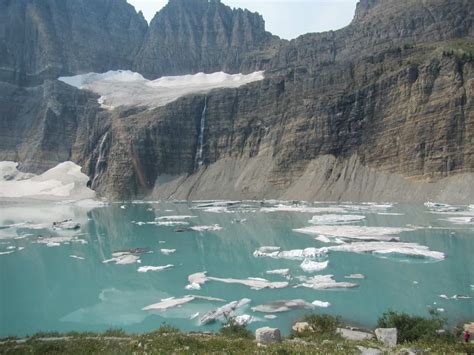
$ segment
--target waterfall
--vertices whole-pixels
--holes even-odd
[[[195,158],[195,171],[199,169],[203,164],[203,154],[204,136],[206,120],[207,102],[207,97],[205,97],[204,107],[201,115],[200,128],[200,132],[199,132],[197,148]]]
[[[93,181],[92,182],[92,186],[94,186],[96,181],[102,172],[103,168],[103,163],[107,162],[106,161],[104,156],[105,152],[105,143],[109,132],[106,132],[106,133],[101,140],[100,144],[99,145],[99,154],[98,158],[96,162]]]

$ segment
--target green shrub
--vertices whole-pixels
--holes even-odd
[[[303,318],[303,322],[307,322],[313,330],[314,333],[332,335],[336,334],[336,329],[341,325],[341,321],[339,317],[329,315],[311,314],[313,315],[308,315]]]
[[[103,333],[103,336],[108,337],[125,337],[127,336],[126,332],[122,329],[118,328],[110,328]]]
[[[250,330],[249,331],[245,325],[239,324],[234,320],[236,319],[231,317],[227,319],[226,324],[223,325],[219,331],[219,335],[226,337],[233,338],[252,339],[254,338],[253,334]]]
[[[428,340],[437,339],[441,337],[437,332],[445,327],[445,320],[439,317],[439,315],[435,312],[430,312],[432,318],[426,318],[418,316],[412,316],[405,313],[400,313],[392,311],[388,311],[381,316],[378,320],[377,326],[381,328],[397,328],[398,332],[398,340],[400,343],[417,341],[422,340]]]

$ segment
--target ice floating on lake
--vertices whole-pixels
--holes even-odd
[[[445,219],[448,221],[455,224],[474,224],[474,216],[467,216],[465,217],[452,217]]]
[[[356,222],[364,220],[367,217],[360,215],[341,215],[328,214],[324,215],[321,215],[313,216],[311,220],[307,221],[311,224],[321,225],[334,224],[339,224]]]
[[[223,229],[222,227],[221,227],[217,224],[213,225],[209,225],[209,226],[202,225],[204,226],[196,226],[190,227],[190,229],[199,232],[208,232],[219,231]]]
[[[317,300],[316,300],[312,302],[313,305],[317,307],[323,308],[327,308],[331,306],[332,305],[328,302],[321,301]]]
[[[262,320],[262,319],[255,317],[254,317],[250,315],[244,314],[235,317],[234,320],[237,325],[245,326],[255,322],[261,322]]]
[[[288,286],[288,282],[272,282],[265,279],[259,278],[238,279],[228,278],[219,278],[207,276],[205,272],[201,272],[193,274],[188,277],[189,285],[197,284],[201,285],[209,281],[213,281],[232,284],[240,284],[253,288],[251,289],[259,290],[267,288],[273,289],[284,288]]]
[[[335,238],[337,237],[345,239],[363,240],[368,241],[372,240],[381,241],[395,241],[400,239],[393,236],[403,232],[413,231],[416,229],[410,228],[377,227],[355,226],[322,226],[316,226],[294,229],[295,232],[311,235],[323,235],[329,238]]]
[[[176,251],[176,249],[160,249],[160,252],[165,255],[169,255],[175,253]]]
[[[348,282],[338,282],[333,279],[333,275],[319,275],[311,277],[301,276],[297,278],[303,283],[298,285],[298,286],[320,290],[332,289],[347,288],[353,288],[358,286],[357,284]]]
[[[289,269],[276,269],[274,270],[270,270],[266,271],[266,274],[272,274],[277,275],[288,276],[290,271]]]
[[[365,279],[365,275],[361,274],[351,274],[344,277],[346,279]]]
[[[88,242],[86,240],[78,238],[78,236],[70,235],[72,236],[57,236],[43,237],[41,236],[37,237],[36,241],[35,242],[39,244],[46,244],[46,246],[51,247],[56,247],[61,245],[62,244],[68,244],[73,242],[74,243],[87,244]]]
[[[69,257],[74,259],[81,260],[86,260],[84,259],[86,258],[75,255],[69,255]]]
[[[314,248],[298,249],[287,251],[279,251],[279,247],[276,251],[273,251],[267,247],[263,247],[253,252],[254,257],[269,257],[279,259],[302,260],[307,258],[312,259],[323,256],[327,254],[327,248]]]
[[[53,229],[74,230],[80,229],[80,223],[74,222],[71,220],[65,220],[63,221],[57,222],[53,222]]]
[[[138,263],[142,263],[139,257],[128,252],[114,252],[116,253],[112,253],[113,258],[106,260],[103,261],[103,263],[108,263],[115,262],[116,264],[123,265]]]
[[[182,216],[163,216],[155,218],[156,221],[180,221],[189,219],[196,218],[196,216],[184,215],[180,215]]]
[[[275,212],[290,212],[311,213],[343,213],[347,211],[343,208],[337,207],[315,207],[295,205],[288,205],[280,204],[273,207],[264,207],[260,209],[260,212],[270,213]]]
[[[253,312],[268,313],[280,313],[289,311],[295,309],[313,309],[314,305],[303,300],[299,299],[293,300],[284,300],[274,301],[267,304],[260,305],[251,308]]]
[[[214,302],[224,302],[224,300],[219,298],[208,297],[192,295],[188,295],[181,298],[174,298],[174,297],[166,299],[161,300],[161,302],[144,307],[142,310],[147,311],[165,311],[168,309],[183,305],[192,301],[197,300],[202,300]]]
[[[0,172],[6,168],[15,170],[17,175],[19,174],[23,177],[19,179],[12,178],[0,173],[0,199],[4,198],[9,199],[20,199],[25,198],[50,201],[91,199],[95,197],[95,192],[86,187],[89,177],[81,172],[81,167],[71,162],[64,162],[49,170],[40,175],[27,174],[23,174],[17,171],[18,164],[14,162],[0,162]]]
[[[167,264],[169,265],[159,266],[145,266],[139,267],[137,271],[143,273],[145,273],[149,271],[161,271],[169,269],[174,267],[174,265],[172,264]]]
[[[328,261],[322,262],[318,262],[312,261],[308,259],[304,259],[300,266],[301,269],[306,272],[310,273],[314,272],[318,272],[327,268],[328,264]]]
[[[242,300],[236,301],[231,302],[221,307],[220,307],[213,311],[207,313],[200,318],[199,323],[202,325],[210,324],[218,320],[223,321],[229,318],[234,317],[235,313],[238,309],[248,305],[252,301],[247,298],[243,298]]]
[[[272,320],[277,319],[277,316],[272,314],[267,314],[269,315],[265,315],[264,318],[267,319]]]
[[[397,254],[416,257],[422,257],[431,258],[437,260],[443,260],[445,257],[444,253],[435,251],[431,251],[428,247],[414,243],[388,242],[360,242],[328,247],[326,249],[330,251],[338,251],[347,252],[364,253],[387,254]]]
[[[472,299],[472,297],[463,295],[454,295],[450,297],[444,294],[440,294],[439,297],[447,300],[451,299],[452,300],[461,300]]]
[[[264,79],[263,71],[251,73],[247,75],[239,74],[230,75],[223,72],[218,72],[211,74],[200,73],[192,75],[162,77],[153,81],[148,80],[138,73],[127,71],[119,70],[111,71],[101,74],[93,73],[57,78],[67,84],[82,89],[90,90],[100,95],[99,102],[104,108],[111,109],[120,106],[146,106],[152,108],[163,106],[189,94],[204,94],[214,89],[221,88],[236,88],[246,84]]]
[[[13,253],[16,251],[6,251],[4,252],[0,252],[0,256],[3,255],[8,255]]]

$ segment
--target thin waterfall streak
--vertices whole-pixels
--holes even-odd
[[[204,106],[201,117],[200,126],[200,132],[198,138],[198,143],[195,158],[195,171],[199,169],[203,164],[203,156],[204,136],[206,120],[207,102],[207,96],[205,99]]]
[[[94,174],[94,178],[92,184],[93,186],[100,175],[101,173],[101,165],[104,161],[105,163],[104,152],[105,142],[108,136],[108,132],[106,132],[101,141],[99,147],[99,156],[96,162]]]

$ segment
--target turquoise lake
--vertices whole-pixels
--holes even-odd
[[[461,321],[474,319],[474,219],[474,211],[466,206],[446,211],[442,208],[431,210],[425,206],[315,203],[265,202],[217,203],[197,202],[115,203],[100,207],[90,207],[71,204],[3,204],[0,208],[0,336],[23,336],[40,331],[101,331],[111,328],[121,328],[129,332],[144,332],[154,330],[164,323],[189,331],[214,331],[220,328],[220,322],[200,326],[199,319],[208,312],[232,301],[248,298],[252,302],[235,313],[255,316],[250,329],[266,326],[278,327],[288,334],[292,323],[303,315],[311,312],[338,315],[352,324],[363,327],[373,327],[381,314],[389,309],[427,316],[430,309],[436,309],[453,324]],[[339,235],[347,226],[364,227],[404,228],[408,229],[391,235],[394,239],[427,247],[429,251],[444,253],[444,259],[415,255],[330,250],[309,261],[328,262],[327,268],[313,273],[305,272],[300,266],[304,258],[256,257],[253,253],[261,247],[279,247],[284,251],[308,248],[320,248],[378,241],[349,238]],[[331,303],[328,308],[296,309],[274,314],[276,319],[265,319],[266,313],[255,312],[250,308],[275,301],[301,299],[310,304],[315,300]],[[315,289],[302,286],[302,276],[309,278],[317,275],[333,275],[334,281],[356,283],[357,288]],[[197,299],[182,305],[154,312],[141,309],[173,297],[179,299],[187,295],[221,298],[226,302]],[[273,282],[288,282],[287,287],[255,289],[240,283],[225,283],[249,278],[263,279]],[[205,271],[210,278],[197,289],[186,289],[189,275]],[[54,229],[52,223],[68,219],[81,224],[78,230]],[[307,234],[299,233],[293,229],[323,226],[334,235]],[[138,272],[139,267],[168,266],[165,270]],[[362,216],[345,224],[333,216]],[[266,273],[277,269],[289,269],[288,276]],[[315,224],[308,223],[314,216],[328,216]],[[131,258],[111,260],[118,251]],[[345,278],[352,274],[363,274],[363,279]]]

